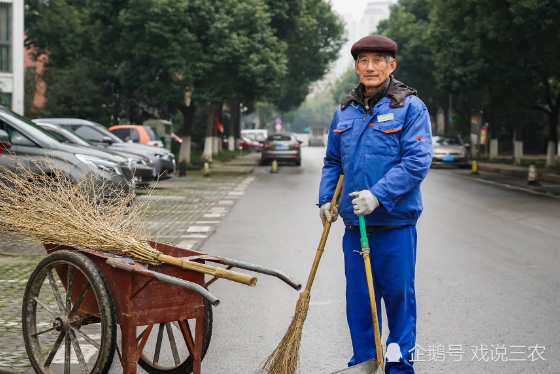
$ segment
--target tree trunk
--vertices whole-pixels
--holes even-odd
[[[204,149],[202,156],[202,160],[203,159],[207,161],[212,161],[213,149],[212,142],[213,144],[213,130],[215,127],[215,110],[216,104],[210,103],[208,107],[208,110],[206,122],[206,133]]]
[[[521,165],[521,161],[523,157],[523,130],[522,111],[517,109],[515,117],[514,132],[514,153],[513,155],[514,165]]]
[[[495,111],[490,111],[488,116],[489,123],[488,121],[489,131],[489,139],[490,145],[489,158],[490,160],[497,159],[499,155],[498,142],[498,127],[496,119]]]
[[[560,111],[560,107],[553,107],[550,114],[549,121],[549,128],[548,145],[546,167],[549,168],[556,168],[555,157],[557,149],[558,137],[558,123]]]
[[[214,104],[213,108],[214,116],[213,126],[212,135],[212,155],[214,156],[219,154],[217,138],[218,131],[216,125],[216,120],[218,117],[219,112],[218,109],[219,104]]]
[[[177,109],[181,112],[183,118],[182,141],[179,152],[179,165],[180,176],[186,176],[186,167],[191,165],[191,137],[195,111],[196,109],[194,103],[189,106],[183,103],[181,103],[176,105]]]
[[[235,130],[239,127],[240,123],[240,101],[237,93],[229,102],[228,104],[230,112],[230,118],[231,118],[230,122],[228,143],[228,147],[229,151],[235,151]]]
[[[216,142],[218,153],[219,154],[221,154],[223,150],[223,146],[222,142],[223,136],[223,132],[221,132],[216,127]],[[222,104],[221,102],[217,108],[217,112],[216,117],[222,125],[222,130],[223,128],[223,102]]]

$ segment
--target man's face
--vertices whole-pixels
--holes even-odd
[[[389,76],[396,68],[396,60],[392,60],[389,64],[387,64],[383,53],[371,53],[360,53],[357,60],[355,62],[355,69],[362,83],[366,88],[366,92],[371,92],[379,89]]]

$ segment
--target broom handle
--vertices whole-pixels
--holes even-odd
[[[313,283],[321,257],[323,253],[326,242],[332,223],[333,222],[326,221],[325,223],[320,241],[311,270],[304,292],[310,293],[311,288]],[[331,206],[330,211],[331,217],[333,216],[335,207],[338,207],[338,202],[342,189],[344,175],[340,175],[333,198],[331,202]]]
[[[251,286],[255,286],[257,282],[257,278],[255,277],[220,268],[182,259],[167,255],[161,254],[157,256],[158,261],[168,264],[180,267],[184,269],[190,270],[206,274],[212,275],[217,278],[221,278]]]
[[[362,255],[364,261],[367,285],[368,287],[372,318],[374,330],[374,334],[376,349],[377,364],[382,368],[383,374],[385,371],[383,353],[381,345],[381,336],[380,332],[377,307],[376,303],[371,264],[369,253],[370,249],[367,234],[364,215],[362,214],[358,216],[361,238],[361,248],[364,254]]]

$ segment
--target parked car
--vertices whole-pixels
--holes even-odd
[[[299,141],[294,133],[278,133],[268,136],[264,145],[261,158],[261,164],[266,165],[270,163],[274,160],[281,161],[293,161],[297,166],[301,166],[301,142]]]
[[[127,193],[135,187],[132,171],[128,165],[128,160],[118,155],[112,155],[97,149],[81,147],[60,142],[30,120],[15,113],[4,107],[0,107],[0,141],[4,148],[8,148],[10,152],[1,152],[0,157],[0,167],[5,167],[16,171],[16,160],[42,161],[46,155],[58,170],[62,170],[75,180],[80,180],[95,173],[100,187],[105,184],[108,188],[101,191],[105,194],[103,200],[112,200],[114,193],[110,190],[119,188]],[[31,171],[49,175],[54,171],[37,167],[30,163]],[[17,157],[10,157],[10,153]]]
[[[249,139],[251,141],[258,142],[261,144],[261,148],[264,147],[264,143],[265,143],[268,136],[268,134],[267,130],[261,129],[244,129],[246,130],[241,130],[241,137]],[[260,153],[261,149],[255,149]]]
[[[263,144],[257,141],[255,141],[245,137],[241,137],[240,142],[239,140],[239,145],[242,149],[243,150],[247,150],[261,152],[263,148]]]
[[[91,121],[69,118],[42,118],[35,121],[60,125],[62,127],[71,131],[93,143],[98,147],[104,149],[112,145],[111,149],[120,149],[125,151],[143,155],[150,159],[156,169],[156,172],[160,179],[164,179],[171,178],[176,168],[174,154],[162,148],[136,143],[128,143],[123,141],[101,125]]]
[[[139,125],[118,125],[108,128],[111,132],[125,142],[145,144],[159,147],[163,147],[162,141],[157,137],[156,132],[151,127]]]
[[[440,136],[433,136],[433,156],[432,165],[443,165],[465,167],[469,165],[469,154],[467,147],[459,136],[453,135],[442,135]]]
[[[127,159],[136,181],[136,186],[146,186],[151,182],[155,180],[156,174],[156,170],[151,161],[147,158],[140,155],[124,151],[112,146],[108,146],[104,151],[108,153],[118,155]],[[95,144],[81,137],[69,130],[63,128],[58,125],[51,124],[35,121],[41,128],[61,142],[64,143],[85,147],[92,147],[96,148]]]

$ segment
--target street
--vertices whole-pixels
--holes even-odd
[[[560,200],[480,183],[444,170],[431,170],[423,186],[425,210],[418,226],[419,238],[416,279],[418,312],[417,351],[422,348],[415,366],[417,373],[557,373],[560,356],[557,343],[560,330],[557,314],[560,303],[558,299],[559,276]],[[284,271],[301,283],[305,283],[321,233],[321,224],[315,204],[324,148],[304,148],[302,168],[281,164],[279,174],[271,174],[268,167],[259,167],[254,173],[256,178],[245,194],[202,247],[202,251],[277,268]],[[279,342],[291,320],[299,294],[275,278],[260,276],[258,286],[251,288],[221,280],[209,288],[222,301],[214,310],[214,329],[209,351],[203,363],[203,371],[209,373],[252,373]],[[310,308],[304,330],[301,351],[301,373],[330,373],[344,368],[351,355],[351,344],[345,318],[344,279],[341,247],[343,224],[338,220],[331,232],[313,289]],[[545,347],[542,360],[532,351],[531,346]],[[452,357],[449,350],[462,353]],[[384,339],[388,332],[384,321]],[[440,355],[434,354],[440,345]]]

